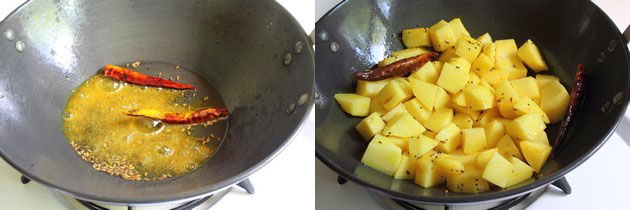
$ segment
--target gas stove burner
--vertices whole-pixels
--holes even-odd
[[[504,201],[488,202],[480,204],[476,204],[468,205],[464,204],[452,205],[436,205],[420,203],[392,198],[383,193],[373,190],[368,190],[371,197],[377,201],[380,205],[386,209],[397,210],[470,210],[477,209],[500,210],[517,210],[524,209],[538,199],[546,190],[549,186],[545,186],[526,194]],[[571,188],[566,178],[563,177],[550,184],[559,189],[566,194],[571,194]],[[338,176],[337,180],[338,184],[342,185],[346,183],[347,179],[343,178],[342,176]]]
[[[228,192],[230,188],[221,190],[214,194],[208,196],[171,207],[154,207],[160,209],[183,210],[192,210],[198,207],[201,209],[207,209],[216,203]],[[103,204],[97,204],[93,202],[87,201],[81,199],[68,197],[64,195],[60,195],[62,199],[67,201],[70,205],[77,204],[90,210],[108,210],[111,208],[104,207]],[[254,188],[252,184],[249,180],[250,179],[246,179],[235,185],[245,190],[248,194],[254,194]],[[144,207],[126,206],[127,210],[140,209],[148,209],[153,207]],[[21,181],[24,185],[28,183],[32,180],[22,175],[21,177]]]

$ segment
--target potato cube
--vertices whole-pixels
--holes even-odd
[[[439,73],[432,62],[428,62],[425,64],[419,69],[412,73],[409,77],[410,78],[414,78],[429,83],[434,84],[436,83],[439,76]]]
[[[388,135],[405,138],[406,137],[418,136],[422,134],[426,129],[408,113],[399,113],[392,118],[386,125],[383,131],[383,134]]]
[[[437,61],[433,61],[431,62],[439,74],[441,71],[443,66],[443,62]]]
[[[441,87],[437,87],[437,89],[434,104],[434,110],[436,110],[447,106],[451,100],[451,96],[442,88]]]
[[[497,106],[502,116],[506,118],[511,119],[518,117],[516,113],[513,109],[514,104],[519,101],[519,96],[512,86],[510,82],[506,81],[502,81],[495,86],[495,98],[497,101]]]
[[[502,123],[497,120],[493,120],[485,124],[484,129],[486,136],[487,144],[487,148],[491,148],[495,147],[500,138],[504,136],[505,134],[505,127]]]
[[[466,168],[465,172],[459,175],[453,176],[447,176],[447,187],[450,191],[464,193],[479,193],[489,191],[490,189],[489,183],[485,180],[481,178],[482,172],[481,170],[473,168]]]
[[[506,129],[506,133],[512,137],[517,139],[518,141],[528,139],[532,139],[540,132],[544,132],[546,126],[541,117],[540,114],[534,113],[530,113],[518,117],[511,122],[507,124]]]
[[[464,153],[469,154],[471,154],[479,152],[483,150],[487,147],[487,143],[484,129],[480,127],[476,127],[478,128],[474,128],[462,129],[462,146]]]
[[[384,140],[378,140],[370,142],[361,160],[365,165],[390,176],[393,176],[401,161],[402,157],[402,150],[391,142]]]
[[[461,36],[457,42],[455,46],[455,55],[459,56],[459,57],[467,59],[469,62],[473,62],[477,57],[481,51],[482,47],[482,44],[478,41],[468,36]]]
[[[493,88],[488,82],[484,80],[480,80],[479,85],[487,88],[491,90],[492,93],[495,94],[494,86]]]
[[[514,167],[511,163],[502,156],[496,152],[490,159],[487,163],[484,169],[482,174],[482,178],[488,181],[493,184],[502,188],[506,188],[509,179],[511,174]]]
[[[453,123],[457,125],[460,129],[465,129],[474,127],[473,126],[473,122],[470,116],[464,113],[460,112],[456,112],[452,120]]]
[[[550,153],[552,148],[548,145],[542,143],[530,141],[521,141],[520,144],[521,149],[525,158],[529,164],[534,170],[534,171],[539,172],[542,167],[546,161]]]
[[[455,151],[448,154],[452,157],[450,158],[452,158],[459,161],[460,162],[465,165],[466,169],[474,167],[474,166],[476,159],[476,158],[479,153],[466,154],[462,149],[459,149]]]
[[[394,174],[394,178],[397,179],[401,179],[412,180],[415,178],[416,168],[417,163],[416,159],[411,159],[407,153],[403,153],[400,164],[399,165],[395,173]]]
[[[469,33],[464,26],[460,18],[455,18],[448,22],[451,27],[453,30],[455,34],[457,39],[462,36],[466,36],[470,37],[470,35]]]
[[[521,160],[515,157],[513,157],[507,158],[514,167],[512,172],[508,180],[506,187],[510,187],[522,182],[532,177],[533,171],[533,169],[528,165]]]
[[[442,71],[440,75],[436,84],[441,87],[445,89],[449,94],[454,94],[462,90],[465,86],[468,79],[468,72],[466,72],[461,69],[463,67],[456,68],[456,66],[449,63],[444,63],[443,66]]]
[[[411,82],[412,86],[413,94],[424,106],[430,109],[429,111],[433,110],[435,103],[435,101],[438,90],[439,87],[430,83],[420,80],[413,78],[408,78]]]
[[[438,133],[428,130],[424,132],[423,135],[433,139],[435,139],[435,138],[437,134]]]
[[[540,96],[540,92],[536,81],[533,77],[527,77],[523,78],[510,81],[511,84],[515,91],[521,96],[526,96],[532,99],[541,97]]]
[[[439,175],[448,176],[450,176],[459,175],[463,173],[465,168],[464,164],[457,160],[452,158],[450,155],[444,153],[440,153],[435,160],[435,166]]]
[[[399,104],[392,109],[387,112],[386,114],[382,116],[382,120],[386,121],[387,122],[391,120],[396,114],[401,113],[408,113],[406,109],[402,103],[400,104]]]
[[[398,57],[402,59],[413,57],[423,54],[432,52],[433,51],[423,48],[419,47],[415,47],[413,48],[409,48],[402,50],[392,52],[391,57]]]
[[[477,75],[482,76],[482,77],[494,67],[494,61],[488,57],[484,54],[480,54],[474,61],[472,64],[471,68]]]
[[[547,136],[546,132],[540,132],[532,139],[526,139],[530,141],[542,143],[546,145],[550,145],[548,140],[548,136]]]
[[[460,128],[455,125],[454,123],[450,123],[436,134],[435,139],[439,141],[440,142],[436,148],[434,148],[438,151],[448,153],[455,151],[461,143],[461,132]]]
[[[402,149],[403,152],[407,152],[408,150],[408,139],[406,138],[402,138],[391,136],[387,137],[380,135],[382,134],[378,134],[376,135],[381,136],[391,142],[398,147]]]
[[[384,60],[379,61],[378,66],[381,67],[386,66],[400,60],[405,59],[402,57],[387,57],[383,59]]]
[[[412,88],[411,83],[406,79],[408,78],[402,77],[396,77],[392,78],[392,81],[398,82],[405,92],[411,95],[412,93]]]
[[[406,88],[400,81],[392,80],[382,89],[376,97],[383,102],[382,106],[387,110],[390,110],[400,103],[401,103],[411,98],[412,94],[409,90],[408,92]]]
[[[475,160],[475,167],[479,168],[480,169],[484,169],[487,163],[492,157],[495,153],[498,154],[498,149],[496,148],[491,148],[493,149],[488,149],[482,152],[478,153],[478,154]]]
[[[498,69],[494,68],[496,69],[492,69],[484,74],[480,79],[485,81],[492,86],[496,86],[499,83],[503,81],[508,80],[508,76],[509,76],[508,72],[504,70]]]
[[[497,59],[495,60],[495,64],[494,69],[507,71],[508,75],[508,80],[512,80],[519,79],[527,76],[527,70],[526,68],[519,59],[518,57],[511,57],[513,58]]]
[[[429,28],[429,33],[431,40],[432,45],[434,50],[441,52],[455,45],[457,39],[457,35],[449,23],[443,20],[442,20],[437,23]]]
[[[415,28],[411,29],[407,29],[403,30],[402,35],[402,39],[403,43],[407,48],[418,47],[430,47],[431,45],[431,41],[428,28]]]
[[[489,33],[486,33],[477,38],[477,42],[478,41],[483,44],[490,43],[492,43],[493,42],[491,36],[490,37]]]
[[[465,106],[460,106],[455,104],[451,104],[452,108],[458,112],[461,112],[466,114],[470,116],[472,120],[477,120],[480,115],[480,111],[478,110],[472,110],[467,107],[469,106],[463,107]]]
[[[438,61],[442,63],[445,63],[449,61],[454,58],[457,58],[457,55],[455,53],[455,49],[454,47],[450,47],[440,54]]]
[[[449,63],[455,67],[457,69],[464,72],[468,75],[469,75],[471,64],[471,62],[463,58],[457,57],[453,57],[455,58],[451,58],[448,62]]]
[[[432,113],[430,109],[425,107],[418,99],[419,98],[414,98],[404,103],[403,104],[408,113],[410,113],[414,119],[422,124],[424,124],[428,119]]]
[[[451,123],[454,113],[453,115],[453,110],[449,108],[440,108],[433,113],[425,123],[426,128],[432,131],[438,132],[439,131],[450,123]]]
[[[480,86],[476,85],[471,85],[471,86],[464,88],[463,92],[465,96],[466,102],[469,107],[469,109],[474,110],[485,110],[489,109],[493,107],[495,103],[494,96],[490,90],[485,87]]]
[[[368,97],[372,97],[377,96],[379,92],[384,88],[386,84],[392,80],[390,79],[384,79],[386,80],[374,81],[369,81],[359,80],[357,83],[356,94]]]
[[[371,98],[355,94],[348,94],[340,93],[334,95],[334,97],[341,107],[343,111],[353,116],[366,116],[369,114],[370,104]]]
[[[537,74],[536,77],[536,81],[540,90],[541,90],[553,81],[559,81],[559,78],[555,76],[551,75]]]
[[[519,158],[519,159],[523,159],[523,157],[521,153],[515,143],[509,135],[505,135],[497,142],[496,147],[498,150],[499,154],[500,154],[506,158],[506,159],[513,156]]]
[[[434,162],[437,157],[438,153],[434,151],[430,151],[430,152],[424,155],[419,159],[417,161],[417,167],[415,179],[415,183],[423,187],[428,188],[438,185],[445,182],[445,177],[438,175],[437,171],[437,167],[434,166]]]
[[[372,96],[370,103],[369,112],[370,114],[375,113],[379,113],[377,114],[382,115],[386,114],[387,111],[388,110],[383,107],[384,100],[385,99],[377,96],[373,97]]]
[[[517,57],[517,47],[516,43],[514,39],[507,39],[503,40],[497,40],[495,41],[496,53],[496,58],[497,60],[508,59],[515,57]]]
[[[491,59],[493,63],[496,61],[496,47],[495,43],[484,43],[482,46],[482,54],[486,55],[489,59]]]
[[[366,141],[370,140],[375,135],[379,133],[384,129],[385,125],[385,124],[378,113],[372,113],[367,117],[360,121],[355,127],[357,130]]]
[[[465,96],[463,92],[461,92],[454,94],[452,97],[451,102],[459,106],[468,107],[467,103],[466,102]]]
[[[439,142],[438,141],[423,135],[418,136],[410,138],[408,140],[409,153],[411,157],[415,159],[419,158],[423,155],[430,151],[436,146],[437,146]]]
[[[474,121],[473,126],[476,127],[482,127],[486,125],[489,122],[497,118],[501,117],[501,116],[497,108],[495,108],[497,107],[482,111],[478,119]]]
[[[528,39],[517,51],[517,54],[520,59],[529,67],[535,72],[538,72],[548,70],[548,68],[538,48],[532,41]]]
[[[481,80],[480,79],[477,75],[477,74],[472,71],[469,72],[469,77],[466,85],[464,86],[466,87],[474,85],[478,85],[479,84]]]
[[[541,95],[540,106],[542,110],[546,113],[550,120],[550,123],[554,123],[560,121],[563,117],[567,109],[570,97],[566,89],[557,81],[552,81],[546,87],[542,89],[540,95]]]
[[[536,113],[540,114],[543,121],[544,122],[548,124],[550,123],[550,120],[546,114],[533,100],[528,97],[524,96],[521,96],[518,102],[514,104],[513,108],[518,116],[519,116],[530,113]]]

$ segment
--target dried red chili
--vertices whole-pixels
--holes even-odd
[[[167,88],[184,90],[189,89],[195,89],[194,85],[180,83],[160,78],[147,75],[125,68],[108,64],[103,68],[104,76],[112,78],[117,80],[134,84],[139,85],[143,85],[155,87],[160,87]]]
[[[165,123],[176,124],[196,124],[221,119],[219,118],[227,117],[229,113],[227,109],[222,107],[215,107],[198,110],[193,112],[179,113],[164,113],[158,110],[150,109],[146,109],[132,110],[125,113],[130,116],[134,116],[145,117],[161,121]]]
[[[385,79],[395,77],[403,76],[421,67],[428,62],[438,59],[439,54],[435,52],[429,52],[431,53],[426,53],[413,57],[400,60],[385,66],[379,67],[373,69],[360,72],[357,72],[352,75],[352,79],[372,81],[376,81]]]
[[[582,104],[584,96],[585,83],[586,75],[586,71],[583,64],[579,64],[576,72],[571,90],[570,97],[569,105],[561,122],[559,132],[553,147],[553,151],[556,151],[557,148],[560,147],[566,143],[566,137],[568,130],[569,125],[576,116],[580,107]]]

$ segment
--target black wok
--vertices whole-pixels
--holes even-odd
[[[348,0],[338,5],[316,23],[317,40],[316,45],[316,154],[319,159],[343,177],[359,184],[378,191],[394,198],[422,203],[443,204],[471,203],[502,200],[525,194],[560,179],[591,156],[609,137],[622,117],[627,105],[629,86],[630,57],[625,39],[607,15],[590,1],[561,0],[557,1],[536,0],[524,1],[482,0],[478,1],[456,0],[452,1],[432,0]],[[399,38],[402,29],[420,26],[429,26],[441,19],[449,20],[459,16],[474,37],[489,32],[496,39],[514,38],[519,45],[530,38],[537,43],[550,67],[549,73],[557,75],[565,86],[571,85],[578,64],[583,63],[588,70],[586,96],[582,110],[569,128],[568,143],[555,154],[535,176],[535,180],[506,189],[477,194],[446,193],[443,187],[423,188],[410,181],[393,180],[393,178],[361,165],[359,161],[367,144],[353,128],[361,119],[344,114],[333,98],[333,94],[341,92],[354,92],[355,82],[349,79],[351,73],[369,68],[386,56],[388,52],[404,48]],[[549,138],[553,143],[558,131],[558,124],[548,127]]]
[[[305,120],[307,110],[311,107],[314,82],[314,53],[309,44],[309,38],[295,19],[275,1],[242,0],[236,1],[208,0],[188,0],[182,1],[150,0],[90,1],[33,0],[24,4],[0,23],[0,31],[13,30],[14,39],[0,38],[0,156],[24,175],[38,182],[82,199],[107,203],[134,204],[191,200],[230,186],[244,179],[267,163],[284,148]],[[136,60],[174,65],[193,70],[196,79],[209,82],[217,90],[232,115],[224,123],[223,143],[214,156],[191,173],[165,180],[141,182],[124,180],[95,170],[78,156],[67,142],[61,127],[63,110],[72,90],[106,64],[125,64]],[[17,41],[24,43],[23,52],[16,50]],[[156,70],[146,72],[156,76]]]

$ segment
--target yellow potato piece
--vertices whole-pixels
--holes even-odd
[[[518,57],[531,69],[535,72],[539,72],[543,71],[548,70],[548,69],[547,65],[543,59],[541,54],[538,48],[532,41],[528,39],[518,50],[517,53]]]
[[[412,29],[407,29],[403,30],[402,35],[402,39],[403,43],[407,48],[418,47],[430,47],[431,45],[431,40],[429,34],[428,28],[414,28]]]
[[[439,22],[429,28],[429,33],[431,40],[432,45],[434,50],[440,52],[444,51],[449,48],[455,45],[458,37],[450,24],[443,20],[440,20]]]
[[[484,169],[482,174],[482,178],[497,186],[502,188],[506,188],[509,179],[511,174],[514,167],[511,163],[498,153],[494,153],[490,159],[487,163]]]
[[[370,108],[370,104],[371,98],[355,94],[335,94],[334,98],[340,105],[343,111],[353,116],[368,116]]]
[[[376,170],[388,175],[393,176],[397,169],[399,165],[402,158],[402,150],[398,147],[392,143],[386,140],[372,140],[368,146],[361,160],[361,162],[370,167]]]
[[[385,126],[385,122],[383,121],[378,113],[372,113],[367,117],[360,121],[355,127],[357,130],[366,141],[369,141],[375,135],[379,133],[383,130]]]
[[[406,113],[399,113],[394,116],[386,125],[383,131],[384,135],[389,136],[404,137],[402,138],[409,137],[418,136],[422,134],[426,130],[420,123],[413,119],[413,118],[410,114],[405,112]]]

